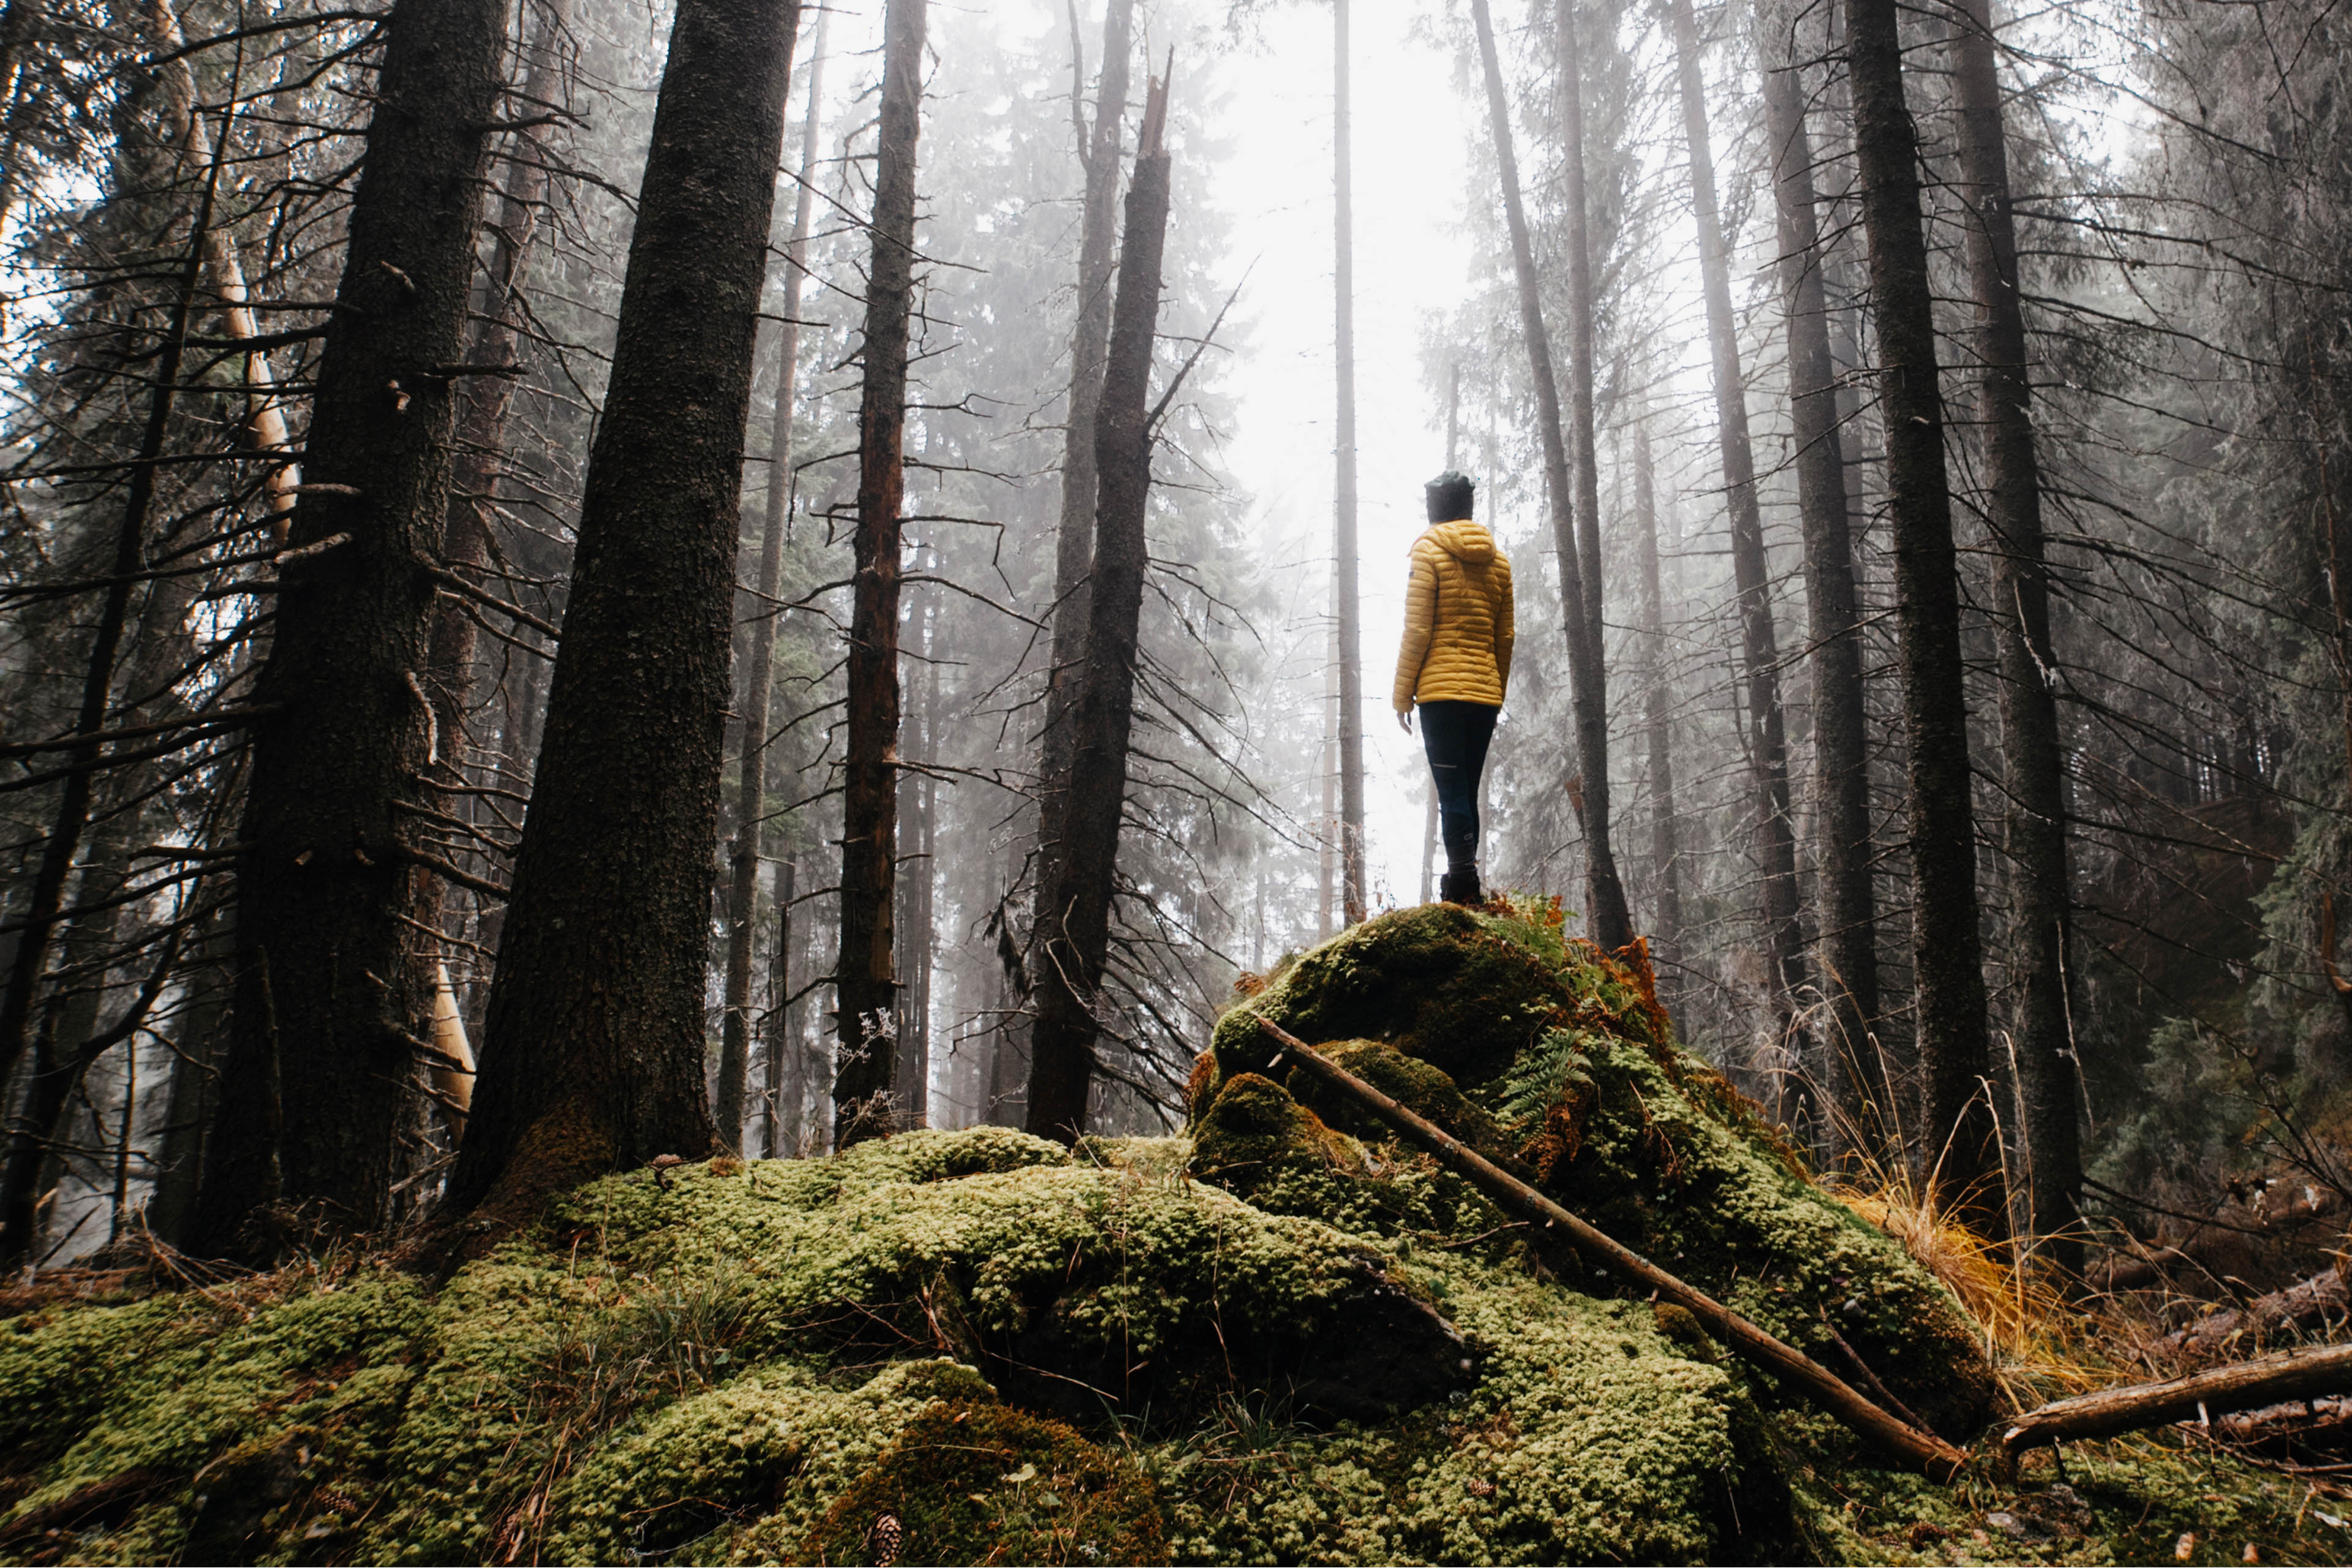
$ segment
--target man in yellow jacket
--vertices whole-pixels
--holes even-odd
[[[1410,734],[1417,704],[1424,746],[1435,784],[1448,868],[1441,882],[1441,897],[1447,902],[1477,903],[1483,899],[1476,862],[1479,833],[1477,797],[1485,760],[1507,688],[1516,631],[1511,567],[1486,527],[1472,520],[1475,485],[1465,475],[1449,469],[1425,486],[1429,529],[1415,541],[1393,696],[1399,724]]]

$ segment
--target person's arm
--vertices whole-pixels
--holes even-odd
[[[1412,553],[1412,573],[1405,599],[1403,636],[1399,654],[1392,694],[1392,706],[1401,718],[1411,713],[1421,672],[1430,648],[1436,615],[1438,586],[1434,566],[1427,554],[1428,547],[1417,542]]]
[[[1507,561],[1498,555],[1496,562],[1498,582],[1494,617],[1495,635],[1494,650],[1499,685],[1507,699],[1515,646],[1515,598],[1510,570]]]

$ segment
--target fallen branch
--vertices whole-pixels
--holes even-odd
[[[2047,1404],[2019,1417],[2001,1436],[2001,1448],[2012,1454],[2032,1446],[2108,1436],[2190,1419],[2209,1424],[2213,1411],[2238,1411],[2318,1394],[2352,1391],[2352,1344],[2299,1350],[2228,1365],[2180,1378],[2110,1389]]]
[[[1287,1058],[1408,1136],[1501,1206],[1539,1223],[1534,1234],[1540,1244],[1551,1230],[1564,1231],[1577,1252],[1620,1276],[1655,1291],[1660,1299],[1685,1308],[1745,1359],[1801,1384],[1820,1404],[1853,1429],[1902,1455],[1937,1480],[1948,1480],[1966,1460],[1953,1446],[1894,1416],[1807,1356],[1738,1313],[1641,1257],[1270,1022],[1261,1017],[1260,1027],[1286,1049],[1275,1065]]]
[[[2336,1264],[2312,1276],[2259,1298],[2240,1307],[2224,1307],[2163,1338],[2165,1349],[2190,1360],[2211,1360],[2232,1349],[2252,1349],[2261,1338],[2287,1329],[2308,1330],[2352,1316],[2352,1293]]]

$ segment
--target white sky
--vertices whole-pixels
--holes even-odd
[[[1373,889],[1408,902],[1418,895],[1425,773],[1418,740],[1398,731],[1388,709],[1409,544],[1423,528],[1422,483],[1444,467],[1443,413],[1424,389],[1416,351],[1425,317],[1454,306],[1467,290],[1469,247],[1456,237],[1468,140],[1484,130],[1454,91],[1451,58],[1407,35],[1423,9],[1406,0],[1356,0],[1351,4],[1357,381],[1368,835]],[[1270,531],[1299,539],[1300,549],[1278,559],[1311,558],[1318,579],[1329,554],[1334,481],[1332,15],[1327,4],[1291,4],[1271,10],[1259,30],[1260,47],[1231,51],[1214,68],[1234,92],[1235,115],[1223,127],[1237,142],[1218,187],[1234,224],[1234,272],[1257,261],[1241,302],[1253,322],[1252,341],[1226,383],[1238,396],[1237,429],[1226,453],[1234,478]]]

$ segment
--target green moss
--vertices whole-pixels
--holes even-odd
[[[1956,1300],[1903,1250],[1816,1185],[1780,1140],[1715,1072],[1677,1047],[1650,991],[1638,948],[1621,964],[1563,935],[1555,905],[1517,900],[1502,914],[1438,905],[1381,916],[1307,953],[1219,1022],[1214,1048],[1225,1086],[1197,1124],[1203,1177],[1232,1184],[1228,1163],[1206,1159],[1235,1090],[1272,1058],[1256,1020],[1266,1016],[1552,1194],[1612,1236],[1833,1366],[1843,1365],[1840,1336],[1906,1404],[1950,1437],[1970,1437],[1990,1412],[1995,1386],[1976,1334]],[[1275,1180],[1233,1183],[1260,1205],[1276,1205],[1393,1235],[1391,1194],[1362,1192],[1364,1156],[1316,1172],[1296,1156]],[[1293,1070],[1291,1087],[1337,1126],[1369,1136],[1375,1130]],[[1275,1139],[1279,1104],[1253,1089],[1255,1136]]]
[[[1129,1458],[1087,1441],[1065,1425],[992,1405],[940,1402],[926,1410],[833,1503],[802,1544],[798,1562],[855,1564],[877,1560],[877,1531],[896,1529],[896,1561],[918,1563],[1164,1563],[1169,1561],[1155,1488]]]

